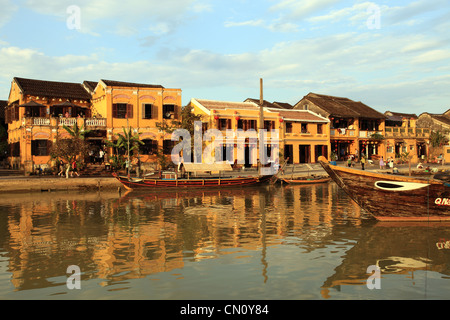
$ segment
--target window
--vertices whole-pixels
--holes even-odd
[[[301,133],[308,133],[307,126],[307,124],[306,123],[302,123],[301,126]]]
[[[32,149],[31,151],[32,155],[37,156],[45,156],[49,155],[49,145],[50,141],[48,140],[32,140]]]
[[[163,107],[163,118],[166,119],[177,119],[176,112],[176,106],[174,105],[165,104]]]
[[[317,134],[322,134],[323,132],[323,125],[321,124],[317,124]]]
[[[123,119],[128,117],[129,118],[133,118],[133,106],[132,104],[118,103],[117,104],[113,104],[113,110],[112,108],[113,118],[121,118]]]
[[[143,139],[142,141],[144,144],[140,146],[141,154],[150,155],[152,155],[157,154],[158,146],[158,144],[156,140],[148,139]]]
[[[292,133],[292,129],[293,127],[292,122],[286,122],[286,133]]]
[[[157,118],[156,109],[152,104],[143,104],[143,111],[142,113],[143,119],[155,119]]]
[[[173,149],[176,145],[178,143],[177,141],[167,140],[163,140],[163,154],[166,155],[171,155]]]
[[[275,122],[273,121],[264,121],[264,129],[268,130],[269,131],[273,129],[275,129]]]
[[[231,129],[231,119],[219,119],[218,122],[219,120],[218,126],[219,130],[222,130]]]

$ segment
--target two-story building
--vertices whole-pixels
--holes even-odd
[[[195,114],[201,114],[203,118],[203,132],[209,129],[218,129],[224,138],[228,132],[235,132],[239,129],[249,134],[243,137],[243,141],[231,140],[225,141],[223,145],[223,160],[235,159],[248,166],[256,166],[259,153],[258,144],[254,138],[258,136],[259,128],[264,128],[267,133],[265,144],[267,155],[270,156],[272,151],[277,152],[279,157],[289,158],[289,163],[315,163],[320,155],[329,156],[329,120],[309,110],[294,110],[279,108],[275,104],[266,103],[262,105],[264,125],[260,125],[260,105],[250,99],[243,102],[233,102],[196,99],[192,99],[189,105]],[[238,145],[242,145],[244,149],[243,154],[244,159],[240,159]]]
[[[123,134],[123,128],[132,128],[134,134],[140,133],[140,138],[145,144],[141,149],[141,162],[156,160],[156,151],[159,147],[167,149],[165,153],[169,154],[173,143],[168,136],[158,130],[156,124],[178,119],[181,111],[181,89],[167,89],[159,85],[142,84],[107,80],[93,81],[85,81],[81,83],[74,83],[28,79],[15,77],[12,81],[8,102],[5,112],[6,123],[8,124],[8,143],[10,147],[10,154],[9,161],[12,167],[18,169],[23,169],[27,172],[32,172],[38,165],[50,165],[50,150],[57,137],[64,138],[69,136],[68,132],[63,129],[64,125],[71,127],[75,124],[90,131],[86,138],[94,152],[101,150],[113,152],[105,149],[105,140],[114,141],[117,137],[117,133]]]
[[[106,120],[106,128],[105,138],[110,141],[117,139],[117,134],[123,134],[123,128],[131,128],[133,134],[139,134],[140,140],[145,143],[140,148],[140,158],[141,162],[155,162],[158,149],[162,149],[164,154],[169,155],[175,142],[171,141],[171,134],[158,129],[157,124],[165,124],[170,125],[172,121],[180,119],[182,105],[181,89],[172,89],[157,85],[107,80],[101,80],[91,89],[92,97],[92,102],[91,111],[93,115]]]
[[[94,130],[105,126],[105,123],[90,123],[90,102],[91,96],[82,84],[39,80],[15,77],[12,81],[8,102],[5,112],[6,123],[8,124],[8,143],[10,147],[10,165],[16,169],[24,169],[26,173],[33,171],[36,166],[47,164],[51,158],[49,152],[52,144],[58,135],[62,137],[69,134],[63,129],[63,125],[72,126],[76,123],[81,126]]]
[[[414,114],[399,113],[395,112],[387,111],[385,113],[386,118],[385,125],[386,151],[386,156],[389,158],[398,159],[407,154],[413,163],[417,163],[419,160],[428,156],[430,128],[418,128],[417,125],[418,116]]]
[[[381,113],[375,110],[361,102],[357,102],[343,97],[338,97],[313,93],[309,93],[294,105],[294,110],[310,110],[330,120],[330,141],[332,154],[332,158],[339,160],[345,160],[351,155],[359,157],[363,155],[369,158],[381,156],[386,157],[383,137],[385,122],[385,116]]]

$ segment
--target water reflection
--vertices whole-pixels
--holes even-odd
[[[368,275],[365,271],[369,265],[380,265],[384,276],[391,274],[410,276],[413,271],[425,270],[448,276],[449,266],[450,234],[446,225],[382,225],[374,222],[334,184],[334,183],[310,186],[270,186],[229,190],[212,190],[158,193],[131,193],[120,196],[116,193],[71,194],[67,193],[44,193],[37,195],[9,195],[0,197],[0,296],[14,297],[13,292],[29,291],[31,296],[43,294],[49,296],[67,294],[66,282],[68,265],[78,265],[82,271],[82,283],[92,283],[90,290],[94,296],[108,291],[114,297],[134,298],[143,282],[147,286],[149,279],[164,278],[164,274],[173,274],[175,278],[158,285],[158,296],[150,294],[146,298],[208,298],[214,295],[174,294],[174,281],[186,282],[186,292],[195,283],[199,291],[211,291],[212,282],[203,275],[188,272],[194,267],[211,268],[206,273],[217,277],[217,262],[227,265],[226,278],[245,279],[236,284],[242,292],[251,291],[255,296],[232,296],[236,298],[256,298],[287,299],[300,297],[315,298],[354,298],[353,294],[341,296],[341,285],[364,285]],[[216,290],[217,298],[228,298],[229,292]],[[125,291],[132,296],[120,295],[118,291]],[[283,283],[283,290],[277,289]]]

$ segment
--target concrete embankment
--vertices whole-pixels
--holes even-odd
[[[64,191],[85,191],[85,192],[101,190],[116,190],[122,186],[114,177],[81,177],[67,178],[69,179],[58,177],[17,177],[2,177],[0,180],[0,193],[13,192],[13,193],[26,192],[41,192]]]

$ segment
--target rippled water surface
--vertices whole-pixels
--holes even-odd
[[[196,191],[146,194],[140,193],[121,194],[117,193],[45,193],[30,195],[1,195],[0,200],[0,298],[5,299],[277,299],[450,299],[450,224],[434,224],[376,223],[356,205],[333,183],[308,186],[272,186],[216,191]],[[68,266],[77,266],[81,272],[80,289],[69,289],[74,275],[68,271]],[[380,278],[366,268],[373,265],[380,267]],[[371,289],[367,286],[368,282],[376,287]]]

